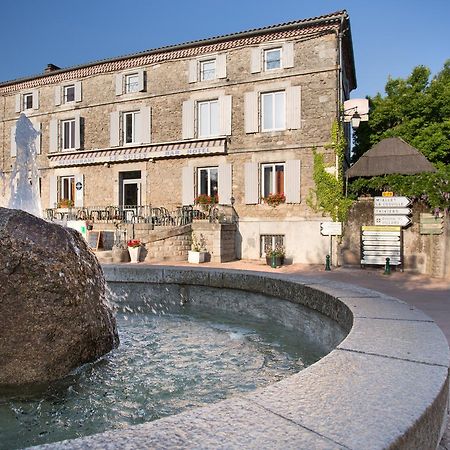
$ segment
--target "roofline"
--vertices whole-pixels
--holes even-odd
[[[0,82],[0,87],[11,85],[36,79],[48,77],[53,75],[103,64],[150,55],[205,45],[210,45],[240,38],[245,38],[273,32],[279,32],[297,28],[304,28],[321,23],[340,21],[343,19],[348,19],[348,15],[346,10],[340,10],[326,15],[268,26],[230,34],[222,35],[210,38],[191,41],[179,44],[165,46],[140,52],[96,61],[89,63],[57,69],[47,73]],[[351,51],[353,57],[353,48]]]

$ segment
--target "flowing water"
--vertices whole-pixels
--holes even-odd
[[[174,313],[120,312],[117,317],[121,343],[120,347],[93,364],[87,365],[63,380],[33,391],[21,389],[17,392],[3,393],[0,397],[0,449],[13,449],[88,435],[111,429],[119,429],[181,412],[186,409],[207,404],[275,382],[304,368],[323,356],[320,349],[306,341],[296,332],[275,324],[234,316],[223,312],[203,310],[186,305]]]

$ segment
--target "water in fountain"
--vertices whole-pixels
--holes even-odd
[[[30,213],[38,217],[42,217],[42,212],[39,193],[39,173],[36,160],[37,152],[35,142],[39,132],[35,130],[30,120],[22,113],[16,123],[15,141],[17,150],[15,160],[10,179],[10,199],[7,207],[14,209],[19,209]]]

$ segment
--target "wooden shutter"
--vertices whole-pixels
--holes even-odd
[[[112,147],[116,147],[120,145],[119,132],[120,128],[119,123],[120,117],[120,113],[117,111],[115,111],[110,113],[110,146]]]
[[[116,96],[119,96],[123,94],[123,75],[121,74],[116,74],[115,81],[115,92]]]
[[[283,45],[282,50],[282,67],[285,68],[290,68],[294,67],[294,43],[292,42],[288,42]]]
[[[49,152],[57,152],[58,150],[58,122],[55,118],[50,121],[50,131],[49,129],[50,135]]]
[[[74,176],[75,187],[75,191],[74,206],[77,207],[83,207],[84,205],[84,178],[83,174],[78,174]],[[81,189],[77,189],[77,183],[79,187],[79,183],[81,183]]]
[[[192,100],[188,100],[183,102],[182,119],[182,139],[190,139],[194,138],[195,132],[195,120],[194,122],[195,113],[194,108],[196,103]]]
[[[226,57],[226,53],[221,54],[217,55],[216,60],[216,78],[221,79],[226,78],[227,76]]]
[[[81,120],[82,120],[79,113],[75,117],[75,149],[78,150],[81,148]]]
[[[187,166],[182,168],[182,205],[193,205],[195,196],[194,191],[194,172],[193,167]]]
[[[198,81],[198,61],[194,59],[193,60],[189,60],[188,75],[188,79],[189,83],[194,83]]]
[[[54,102],[55,106],[57,106],[61,105],[61,86],[55,86],[54,89]]]
[[[50,176],[49,179],[49,208],[54,208],[57,206],[57,202],[58,186],[57,188],[58,182],[58,177],[56,176]]]
[[[32,97],[33,107],[34,110],[38,110],[39,108],[39,92],[38,90],[34,90],[32,93]]]
[[[138,73],[138,91],[141,92],[145,91],[145,71],[143,70],[139,70]]]
[[[300,172],[301,168],[301,164],[300,160],[287,160],[285,164],[285,194],[287,203],[300,203],[301,199],[300,194],[300,188],[301,176]]]
[[[81,81],[77,81],[74,85],[75,91],[75,102],[81,102],[82,100],[82,85]]]
[[[261,50],[258,46],[257,48],[252,48],[251,51],[251,73],[257,73],[261,72]]]
[[[20,94],[16,94],[15,97],[15,112],[17,113],[21,112],[22,108],[22,95]]]
[[[286,110],[287,114],[286,117],[286,121],[287,129],[301,129],[301,86],[293,86],[286,89]]]
[[[258,92],[248,92],[244,94],[244,113],[245,133],[254,133],[258,132]]]
[[[10,153],[11,157],[16,157],[17,155],[17,147],[15,138],[16,130],[16,125],[12,125],[11,128],[11,136],[10,149]]]
[[[219,97],[219,119],[220,127],[219,134],[228,136],[232,134],[232,95],[227,95],[225,96]]]
[[[253,162],[247,162],[244,167],[245,185],[245,204],[259,204],[259,196],[258,173],[258,164]]]
[[[151,108],[147,106],[140,108],[140,115],[139,113],[140,121],[140,140],[139,142],[143,144],[147,144],[151,142]]]
[[[219,204],[226,205],[231,205],[232,189],[232,164],[222,164],[218,166],[218,188]]]

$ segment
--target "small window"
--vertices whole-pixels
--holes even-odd
[[[269,164],[262,164],[261,169],[261,197],[267,197],[272,194],[285,194],[285,179],[284,175],[285,163],[271,163]]]
[[[264,53],[264,70],[268,71],[269,70],[279,69],[282,67],[281,60],[282,51],[281,48],[276,48],[274,49],[265,50]]]
[[[139,111],[133,111],[131,112],[127,112],[123,113],[123,143],[128,144],[137,143],[138,120],[139,116]]]
[[[198,187],[197,192],[199,196],[203,195],[211,197],[215,197],[217,203],[218,187],[218,167],[209,167],[207,168],[198,168]]]
[[[200,61],[200,80],[203,81],[212,80],[216,78],[216,61],[217,60],[213,59],[212,60],[202,61]]]
[[[131,74],[125,75],[125,93],[134,93],[139,91],[139,75],[140,74],[136,73],[135,74]]]
[[[267,253],[271,250],[275,250],[277,248],[285,248],[285,235],[260,235],[260,257],[265,257]]]
[[[285,110],[285,91],[281,91],[277,92],[261,93],[261,131],[274,131],[286,129]]]
[[[59,206],[64,207],[72,206],[75,198],[75,176],[62,176],[58,178],[58,198],[57,198]]]
[[[33,107],[33,93],[23,94],[23,109],[25,110],[32,109]]]
[[[198,128],[197,131],[198,137],[219,136],[219,104],[218,100],[211,100],[209,101],[198,102],[197,107]]]
[[[64,86],[64,92],[63,90],[64,96],[64,103],[74,102],[75,100],[75,87],[74,85],[70,85],[68,86]]]
[[[75,119],[66,120],[61,122],[62,136],[62,150],[70,150],[75,149]]]

